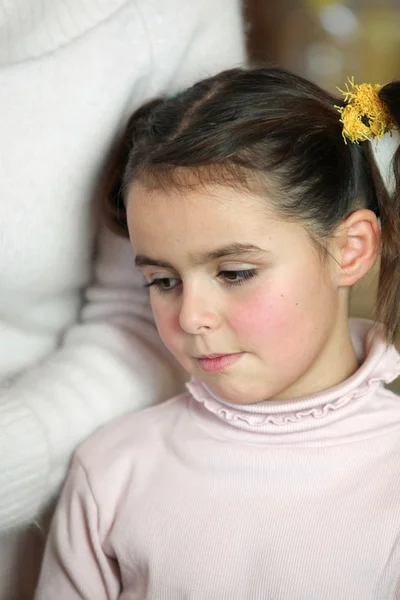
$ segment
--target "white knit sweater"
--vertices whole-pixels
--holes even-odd
[[[129,243],[102,232],[96,245],[92,200],[107,149],[130,112],[145,100],[160,93],[170,93],[200,77],[244,61],[244,49],[239,0],[5,0],[0,0],[0,106],[1,124],[0,147],[0,600],[24,600],[31,596],[31,579],[35,578],[35,568],[25,561],[34,557],[32,541],[38,530],[29,526],[40,518],[62,483],[71,452],[82,439],[106,421],[129,410],[157,402],[175,392],[176,377],[156,334],[140,276],[135,272]]]

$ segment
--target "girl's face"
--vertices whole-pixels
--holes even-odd
[[[335,384],[331,377],[339,361],[349,359],[344,350],[348,337],[345,298],[335,282],[334,261],[322,262],[302,225],[278,219],[262,198],[221,186],[199,187],[185,192],[147,189],[136,182],[130,191],[127,210],[130,235],[138,263],[150,288],[150,298],[158,330],[164,343],[188,373],[203,381],[214,393],[233,403],[253,403],[269,399],[288,399],[315,392]]]

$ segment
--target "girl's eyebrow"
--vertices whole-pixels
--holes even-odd
[[[233,243],[213,250],[190,257],[190,263],[194,266],[202,265],[202,264],[228,256],[243,254],[260,253],[266,253],[267,251],[253,244],[241,243]],[[145,266],[155,266],[170,269],[175,269],[172,265],[166,261],[162,260],[154,259],[145,255],[137,255],[135,259],[135,264],[140,267]]]

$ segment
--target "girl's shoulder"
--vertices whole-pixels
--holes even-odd
[[[123,415],[101,427],[79,446],[75,454],[75,459],[79,461],[88,473],[96,472],[98,468],[103,474],[107,468],[112,469],[121,463],[133,460],[135,456],[140,457],[149,452],[153,454],[161,446],[165,443],[166,435],[186,413],[186,409],[190,397],[190,393],[183,393],[159,404]]]

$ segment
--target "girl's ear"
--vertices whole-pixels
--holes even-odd
[[[336,282],[339,287],[348,287],[352,285],[362,278],[374,265],[380,253],[381,242],[380,229],[376,215],[371,211],[367,209],[361,209],[355,211],[340,224],[335,233],[333,241],[334,247],[334,255],[337,260],[338,266],[336,270]]]

